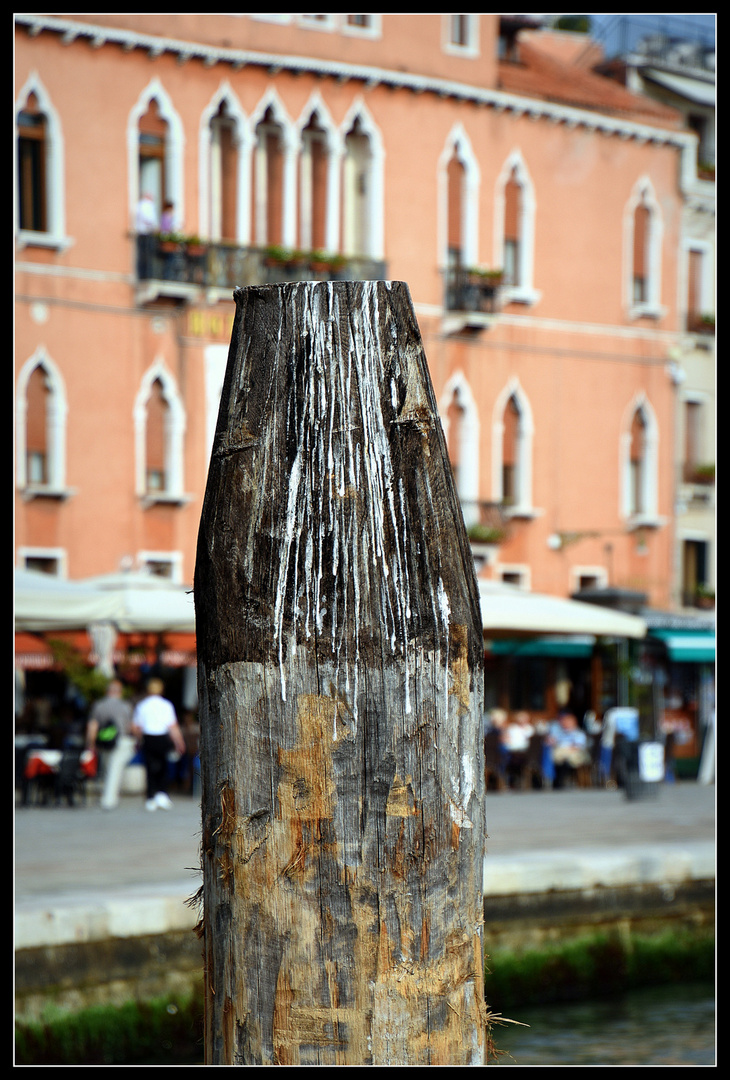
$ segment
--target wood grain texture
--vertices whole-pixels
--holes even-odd
[[[199,534],[195,588],[201,730],[207,1064],[483,1064],[485,1031],[482,977],[483,756],[481,734],[483,648],[477,585],[418,329],[406,284],[380,282],[307,283],[236,290],[236,315]]]

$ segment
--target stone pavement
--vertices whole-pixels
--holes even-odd
[[[77,807],[17,807],[15,813],[15,949],[158,933],[192,927],[198,915],[187,902],[200,887],[200,808],[197,800],[178,795],[171,811],[146,812],[141,796],[126,796],[117,810],[105,813],[94,803]],[[552,890],[715,879],[715,787],[688,781],[658,785],[650,797],[629,801],[621,791],[599,789],[490,793],[487,799],[487,855],[485,861],[485,895],[508,895]]]

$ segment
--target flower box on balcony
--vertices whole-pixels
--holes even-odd
[[[309,260],[312,271],[316,273],[330,274],[338,272],[345,264],[346,260],[344,256],[317,250],[311,253]]]
[[[504,275],[503,270],[478,267],[471,267],[465,271],[467,279],[469,283],[486,287],[491,287],[495,288],[502,284]]]
[[[159,251],[163,254],[171,254],[181,251],[183,244],[183,238],[176,234],[163,234],[159,234],[158,241]]]
[[[503,529],[479,524],[474,524],[468,528],[467,533],[469,540],[474,543],[499,545],[505,538],[505,533]]]

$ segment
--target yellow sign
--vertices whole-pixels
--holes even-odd
[[[211,339],[219,341],[230,341],[233,325],[234,313],[223,312],[215,310],[206,310],[194,309],[188,312],[187,321],[187,336],[198,338]]]

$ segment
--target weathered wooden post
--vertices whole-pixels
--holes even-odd
[[[485,1043],[482,952],[484,793],[481,718],[483,667],[481,620],[473,566],[408,288],[401,282],[306,283],[235,290],[236,314],[200,529],[195,584],[201,714],[206,1064],[482,1065]]]

